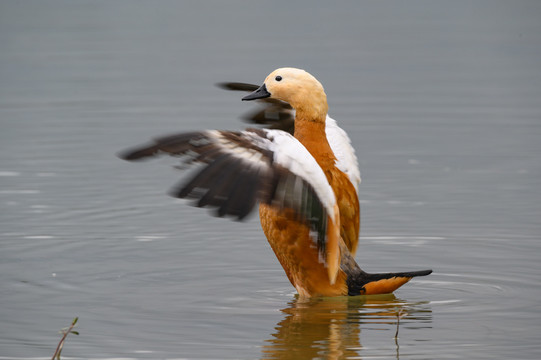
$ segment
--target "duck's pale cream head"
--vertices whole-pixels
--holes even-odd
[[[254,100],[268,97],[284,101],[288,103],[298,112],[304,112],[308,115],[317,117],[326,116],[328,108],[326,96],[322,85],[317,79],[307,72],[301,69],[285,67],[275,70],[267,76],[262,86],[241,100]]]

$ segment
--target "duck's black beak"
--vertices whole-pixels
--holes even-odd
[[[264,84],[251,93],[241,99],[244,101],[254,100],[259,99],[270,97],[271,95],[267,90],[266,85]]]

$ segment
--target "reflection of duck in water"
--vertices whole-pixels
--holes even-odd
[[[404,316],[409,328],[418,324],[425,328],[431,321],[431,310],[426,303],[409,303],[397,298],[392,294],[365,297],[314,298],[305,300],[298,298],[290,302],[288,308],[282,310],[285,318],[277,324],[271,339],[266,340],[262,348],[261,359],[340,359],[363,358],[363,346],[361,342],[361,331],[367,328],[376,328],[380,330],[388,330],[388,354],[378,353],[382,357],[388,358],[393,355],[399,358],[399,346],[392,338],[396,330],[398,316]],[[372,349],[372,344],[364,344]]]
[[[254,120],[264,122],[273,113],[282,116],[284,108],[295,109],[293,136],[279,129],[250,129],[238,132],[213,130],[177,134],[160,138],[150,144],[123,154],[124,159],[133,160],[156,155],[163,152],[175,155],[190,155],[191,161],[205,164],[202,170],[176,192],[176,196],[198,199],[197,206],[217,206],[219,216],[232,215],[242,219],[251,211],[257,201],[261,201],[260,210],[261,224],[269,242],[291,282],[302,297],[391,293],[414,277],[428,275],[432,270],[396,273],[369,274],[360,269],[353,257],[357,247],[360,216],[357,192],[360,176],[355,155],[347,135],[327,114],[328,107],[325,93],[322,86],[314,77],[303,70],[291,68],[282,68],[274,71],[265,79],[264,84],[242,100],[262,99],[270,103],[271,111],[256,114]],[[227,83],[230,88],[245,89],[251,86]]]

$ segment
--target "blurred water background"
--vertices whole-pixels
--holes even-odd
[[[392,1],[378,2],[272,1],[0,1],[0,359],[49,359],[61,336],[56,332],[78,315],[80,336],[68,337],[63,355],[70,359],[325,359],[352,358],[453,359],[541,359],[541,161],[541,1]],[[349,134],[356,149],[364,179],[359,191],[363,216],[358,261],[367,272],[434,268],[434,275],[411,282],[391,296],[300,302],[263,236],[256,215],[244,224],[213,217],[165,194],[180,179],[172,159],[141,164],[124,163],[114,153],[167,132],[210,128],[241,129],[240,115],[254,106],[240,101],[241,94],[222,91],[213,85],[221,80],[260,83],[271,70],[284,66],[302,67],[316,76],[324,85],[329,98],[330,113]],[[399,314],[403,315],[398,340],[394,339]]]

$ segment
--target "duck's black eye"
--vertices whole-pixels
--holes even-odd
[[[281,81],[282,79],[282,77],[280,76],[276,76],[275,79],[277,81]]]

